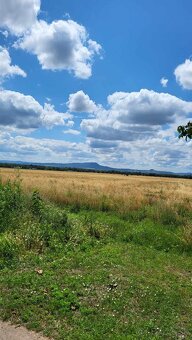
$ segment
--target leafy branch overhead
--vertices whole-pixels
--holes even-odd
[[[184,138],[184,136],[186,140],[188,139],[192,139],[192,122],[188,122],[187,125],[183,126],[178,126],[177,130],[179,134],[179,138]]]

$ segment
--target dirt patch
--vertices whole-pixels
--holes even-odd
[[[25,328],[21,326],[16,326],[9,324],[10,323],[0,321],[0,340],[48,340],[48,338],[44,337],[43,336],[36,333],[28,330]]]

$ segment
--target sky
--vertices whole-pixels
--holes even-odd
[[[0,160],[61,163],[78,162],[94,162],[118,168],[151,169],[180,172],[192,172],[192,141],[186,141],[178,138],[177,127],[185,124],[192,119],[192,31],[191,22],[192,4],[191,0],[65,0],[61,1],[45,0],[0,0]]]

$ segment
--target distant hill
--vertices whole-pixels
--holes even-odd
[[[72,168],[92,170],[107,171],[112,171],[116,169],[107,166],[103,166],[95,162],[76,163],[47,163],[31,162],[15,161],[3,160],[1,161],[0,159],[0,163],[10,164],[25,165],[30,165],[45,166],[59,168]]]
[[[72,163],[50,163],[30,162],[16,161],[4,160],[0,160],[0,164],[14,165],[27,166],[38,166],[62,169],[68,168],[69,169],[78,169],[96,171],[113,172],[118,172],[136,174],[156,175],[163,176],[163,175],[168,176],[192,176],[192,173],[177,173],[166,171],[162,171],[151,169],[147,170],[143,170],[126,168],[115,168],[102,165],[99,164],[95,162]]]
[[[64,168],[69,168],[86,169],[96,170],[105,171],[111,171],[114,169],[112,168],[107,166],[103,166],[95,162],[87,162],[83,163],[66,163],[62,164],[52,163],[46,163],[43,165],[59,167]]]

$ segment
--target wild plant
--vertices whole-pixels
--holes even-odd
[[[187,224],[183,227],[182,232],[182,241],[184,245],[185,250],[192,251],[192,224],[190,223],[188,224]]]
[[[23,201],[23,197],[21,189],[20,183],[16,181],[13,182],[9,181],[5,183],[3,183],[1,179],[0,182],[0,230],[1,232],[5,230],[6,229],[11,227],[13,222],[16,221],[16,216],[18,216],[22,210],[24,202]]]
[[[7,235],[1,235],[0,238],[0,269],[1,269],[8,265],[12,264],[14,259],[17,257],[18,253],[18,248],[16,242],[12,238]]]
[[[43,201],[38,190],[34,190],[32,193],[31,200],[31,207],[32,213],[38,217],[41,217],[44,206]]]

